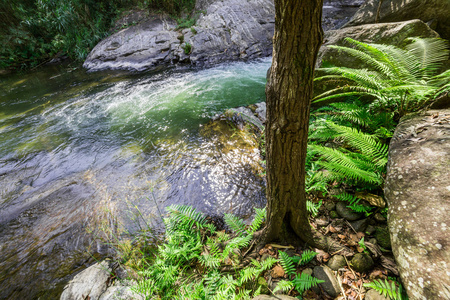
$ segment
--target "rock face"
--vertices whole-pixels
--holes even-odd
[[[331,30],[325,33],[324,40],[324,44],[321,48],[318,55],[317,64],[320,66],[322,62],[334,65],[349,67],[360,67],[361,62],[353,58],[346,55],[342,55],[336,50],[331,49],[326,46],[331,45],[347,46],[344,40],[347,37],[366,43],[372,43],[387,44],[397,46],[401,46],[405,39],[409,37],[439,37],[439,35],[426,24],[419,20],[410,20],[412,21],[390,23],[374,24],[370,24],[344,28],[337,30]]]
[[[450,109],[429,111],[424,115],[417,115],[403,118],[398,126],[390,143],[389,158],[385,189],[385,196],[389,206],[388,220],[393,252],[397,262],[401,278],[410,299],[450,299],[450,240],[448,211],[450,211]]]
[[[130,299],[141,299],[141,296],[131,291],[130,287],[120,284],[120,282],[113,283],[110,279],[111,275],[115,270],[114,264],[104,260],[103,262],[95,264],[78,274],[66,285],[62,294],[59,300],[77,300],[81,299],[100,300],[106,300],[121,299],[125,300]]]
[[[449,16],[450,8],[450,1],[446,0],[368,0],[362,5],[345,27],[372,23],[376,23],[377,11],[378,10],[380,1],[381,1],[381,6],[379,12],[378,22],[384,22],[403,21],[415,19],[419,19],[430,24],[443,38],[448,39],[450,38],[450,20]]]
[[[123,29],[100,42],[90,53],[83,66],[92,71],[104,69],[117,69],[138,71],[178,63],[190,64],[197,66],[210,66],[214,64],[227,61],[246,60],[270,56],[272,52],[272,40],[275,23],[275,12],[273,0],[249,0],[245,1],[235,0],[197,0],[194,12],[203,12],[198,18],[195,26],[185,29],[178,29],[175,21],[165,16],[157,15],[152,15],[143,20],[141,10],[122,18],[118,27],[131,25],[130,21],[140,22],[139,24]],[[323,12],[323,29],[328,30],[338,28],[347,22],[364,0],[325,0]]]
[[[213,2],[203,1],[199,5],[206,10],[206,14],[201,15],[192,29],[176,30],[176,23],[168,18],[161,16],[153,16],[143,23],[122,30],[100,42],[90,53],[83,66],[89,70],[112,69],[145,70],[159,65],[180,62],[203,66],[225,61],[244,59],[252,59],[271,55],[272,49],[272,39],[274,27],[274,3],[270,0],[251,0],[247,1],[231,0]]]

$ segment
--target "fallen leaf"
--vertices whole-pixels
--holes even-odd
[[[359,240],[365,236],[366,235],[362,232],[357,232],[357,234],[356,234]]]
[[[285,272],[281,266],[280,265],[276,265],[273,269],[272,273],[272,277],[275,278],[284,278],[285,274]]]
[[[333,233],[336,233],[340,231],[334,227],[330,225],[329,227],[329,231]]]
[[[345,235],[339,234],[338,233],[338,237],[341,239],[345,239],[347,237]]]

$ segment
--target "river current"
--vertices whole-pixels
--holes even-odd
[[[222,113],[225,109],[264,101],[265,76],[271,60],[267,59],[259,62],[226,64],[204,70],[176,69],[138,74],[111,72],[86,73],[82,68],[46,67],[34,72],[0,77],[0,299],[57,299],[64,285],[75,273],[108,254],[108,247],[100,237],[103,227],[130,232],[138,230],[144,221],[155,228],[159,226],[164,207],[173,204],[187,204],[211,215],[231,212],[247,218],[255,207],[265,206],[264,182],[259,173],[259,151],[256,144],[226,124],[211,124],[211,116]]]

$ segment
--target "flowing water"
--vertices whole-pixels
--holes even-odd
[[[160,218],[158,211],[171,204],[189,204],[209,214],[221,214],[231,212],[245,217],[250,215],[254,207],[264,207],[264,182],[259,174],[259,153],[253,139],[222,123],[210,123],[210,118],[224,109],[263,101],[266,72],[270,65],[269,60],[250,63],[235,63],[204,70],[170,70],[136,75],[107,72],[86,74],[82,69],[63,69],[48,67],[38,71],[0,78],[0,299],[54,299],[58,297],[64,284],[73,274],[107,253],[107,247],[96,237],[100,228],[122,227],[132,231],[140,227],[136,218],[143,216],[156,227]]]

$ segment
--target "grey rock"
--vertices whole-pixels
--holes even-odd
[[[447,273],[450,268],[450,242],[448,213],[450,209],[450,186],[449,182],[450,174],[450,125],[447,120],[450,116],[450,109],[430,110],[425,113],[412,115],[403,117],[396,129],[390,143],[384,195],[388,203],[388,222],[393,252],[403,284],[406,288],[410,299],[449,299],[450,278]]]
[[[390,300],[390,298],[382,295],[375,290],[374,289],[370,289],[365,295],[365,300]]]
[[[249,108],[245,107],[240,107],[236,108],[232,108],[225,111],[224,116],[229,120],[235,124],[241,131],[245,125],[246,124],[250,124],[257,127],[259,130],[263,130],[264,126],[260,119],[257,118]]]
[[[329,261],[328,260],[327,266],[331,269],[335,271],[337,271],[341,268],[342,268],[347,265],[345,258],[341,255],[333,255]]]
[[[344,202],[338,202],[336,205],[336,210],[337,212],[341,217],[347,219],[345,220],[353,221],[357,220],[363,217],[365,215],[362,213],[354,212],[352,209],[347,207],[348,203]]]
[[[383,22],[404,21],[415,19],[419,19],[432,25],[434,29],[446,39],[450,39],[450,20],[449,16],[450,8],[450,1],[446,0],[390,0],[388,1],[383,1],[380,8],[379,18],[378,22],[385,23]],[[345,26],[352,26],[371,23],[375,23],[380,0],[369,0],[364,3]]]
[[[321,280],[324,280],[326,282],[320,283],[320,285],[326,293],[332,297],[337,297],[340,293],[340,288],[337,280],[333,272],[329,267],[325,266],[316,266],[314,269],[314,277],[315,277]]]
[[[221,62],[270,56],[272,52],[272,39],[274,28],[274,6],[272,0],[251,0],[247,1],[231,0],[223,1],[203,1],[200,5],[207,12],[199,17],[194,27],[195,33],[189,29],[185,29],[180,32],[176,30],[176,22],[166,16],[153,15],[148,20],[137,25],[122,30],[108,37],[99,43],[90,53],[83,66],[89,70],[116,69],[136,70],[140,71],[158,66],[181,62],[201,66],[209,66]],[[188,43],[191,49],[189,53],[185,53],[185,48]]]
[[[265,121],[266,123],[266,104],[265,102],[261,102],[256,104],[256,108],[255,113],[256,115],[264,125]]]
[[[351,222],[350,223],[354,230],[358,232],[364,232],[366,229],[369,223],[370,219],[369,218],[365,218],[363,219]]]
[[[66,286],[60,298],[62,300],[67,300],[84,299],[89,296],[91,300],[98,300],[107,289],[107,284],[108,278],[112,269],[107,261],[103,261],[92,266],[86,269],[75,276]]]
[[[353,258],[351,261],[351,265],[354,270],[358,272],[364,272],[368,271],[374,266],[374,262],[370,255],[366,253],[357,253]]]
[[[313,272],[314,271],[310,268],[305,268],[307,269],[302,270],[302,275],[304,273],[312,276]]]

